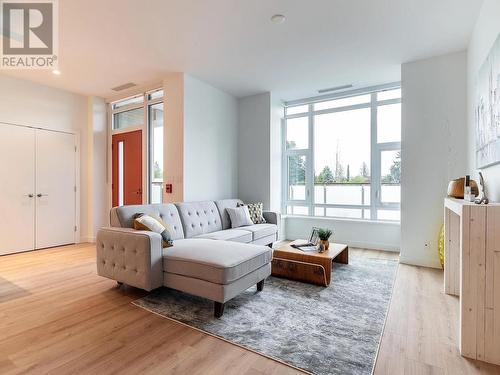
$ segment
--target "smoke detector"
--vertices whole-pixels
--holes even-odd
[[[276,24],[280,24],[284,23],[286,19],[284,15],[278,14],[276,14],[271,17],[271,21]]]

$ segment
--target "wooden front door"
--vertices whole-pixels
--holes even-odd
[[[113,206],[139,204],[143,204],[142,193],[142,131],[138,130],[119,134],[112,135],[112,202]]]

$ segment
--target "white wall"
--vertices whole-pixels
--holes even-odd
[[[408,63],[402,65],[402,173],[401,262],[432,267],[440,267],[437,249],[438,234],[443,221],[443,200],[446,195],[449,180],[465,175],[467,170],[466,52],[461,52]]]
[[[107,137],[107,131],[108,127],[107,118],[107,107],[104,99],[95,97],[89,99],[91,103],[92,125],[91,129],[92,139],[92,169],[92,194],[91,199],[93,211],[91,227],[93,232],[89,234],[90,240],[94,241],[99,228],[109,225],[109,215],[108,208],[111,204],[108,201],[108,189],[106,161]]]
[[[164,101],[165,108],[164,113],[164,152],[165,184],[172,184],[173,190],[172,194],[163,193],[165,202],[172,202],[210,200],[237,197],[237,161],[238,103],[236,98],[199,80],[184,73],[170,73],[164,78],[163,85],[165,94]]]
[[[32,82],[9,77],[4,75],[0,75],[0,121],[7,122],[23,125],[36,126],[55,130],[68,131],[78,131],[86,127],[87,103],[87,97],[52,88]]]
[[[373,221],[360,221],[344,219],[320,218],[289,216],[285,217],[285,230],[284,237],[288,239],[308,239],[312,227],[330,228],[333,232],[330,241],[347,244],[352,247],[359,247],[363,248],[398,252],[400,248],[400,227],[399,223],[388,223]]]
[[[282,101],[272,93],[268,92],[239,99],[238,162],[238,197],[247,202],[263,202],[264,208],[276,211],[281,211],[281,187],[282,173],[281,134],[284,109]]]
[[[164,202],[182,202],[184,191],[183,179],[184,159],[184,73],[169,73],[163,81],[164,95],[164,184],[172,184],[173,192],[167,194],[163,188]]]
[[[477,178],[475,154],[475,133],[474,112],[475,84],[477,75],[500,31],[500,23],[499,19],[500,11],[500,1],[496,0],[484,0],[481,11],[475,26],[468,49],[468,103],[467,107],[468,111],[468,121],[469,171]],[[491,201],[500,202],[500,164],[482,170],[485,179],[488,195]]]
[[[88,140],[84,134],[88,120],[87,97],[52,88],[32,82],[0,75],[0,121],[21,125],[32,126],[38,126],[45,129],[76,132],[80,142],[80,198],[78,205],[80,216],[77,220],[77,225],[79,229],[80,237],[87,237],[88,225],[88,193],[87,189],[88,181],[88,166],[87,159],[82,156],[86,154]]]
[[[109,224],[109,211],[110,203],[108,199],[107,168],[106,170],[107,126],[106,104],[104,99],[95,97],[87,97],[87,123],[85,128],[81,129],[81,138],[84,139],[83,146],[80,153],[80,157],[82,168],[81,178],[82,182],[81,189],[82,203],[81,208],[82,218],[86,218],[86,222],[82,221],[80,237],[82,242],[95,242],[97,232],[100,228]]]
[[[80,214],[77,224],[79,228],[80,240],[85,241],[93,240],[94,235],[94,217],[100,218],[95,224],[100,226],[106,214],[107,206],[98,205],[93,209],[92,197],[106,196],[105,186],[100,187],[98,182],[102,180],[102,173],[98,173],[96,178],[93,177],[94,165],[105,167],[106,163],[105,154],[105,141],[102,141],[103,134],[100,130],[96,130],[97,142],[93,142],[94,126],[94,120],[96,120],[96,126],[103,126],[103,122],[93,116],[94,107],[90,105],[88,97],[53,88],[27,81],[0,75],[0,121],[19,125],[36,126],[46,129],[77,132],[80,143],[80,198],[78,203]],[[92,181],[96,184],[95,190]]]
[[[282,123],[284,115],[284,107],[282,101],[275,95],[271,93],[271,112],[270,135],[270,200],[269,209],[275,211],[281,211],[282,191],[281,187],[282,181]]]
[[[237,148],[238,116],[238,103],[236,98],[199,80],[185,74],[184,81],[184,196],[185,201],[213,200],[237,197],[237,168],[238,152]]]
[[[271,142],[271,93],[268,92],[239,99],[238,157],[238,197],[246,202],[263,202],[264,208],[269,209],[271,202]]]

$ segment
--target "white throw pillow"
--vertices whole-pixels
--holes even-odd
[[[230,218],[232,228],[236,228],[244,226],[252,225],[254,224],[251,219],[248,208],[247,206],[239,206],[241,207],[231,208],[226,208]]]

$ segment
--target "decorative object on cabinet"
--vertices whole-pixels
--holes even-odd
[[[489,199],[487,197],[486,193],[486,189],[483,176],[481,172],[479,172],[480,179],[481,191],[479,198],[474,201],[477,204],[487,204],[489,203]]]
[[[438,238],[438,251],[440,263],[442,268],[444,268],[445,246],[444,226],[442,224]]]
[[[464,199],[464,191],[466,178],[464,177],[452,180],[449,184],[447,194],[449,197],[460,199]],[[471,193],[476,197],[479,193],[479,189],[476,181],[471,179],[470,182]]]

